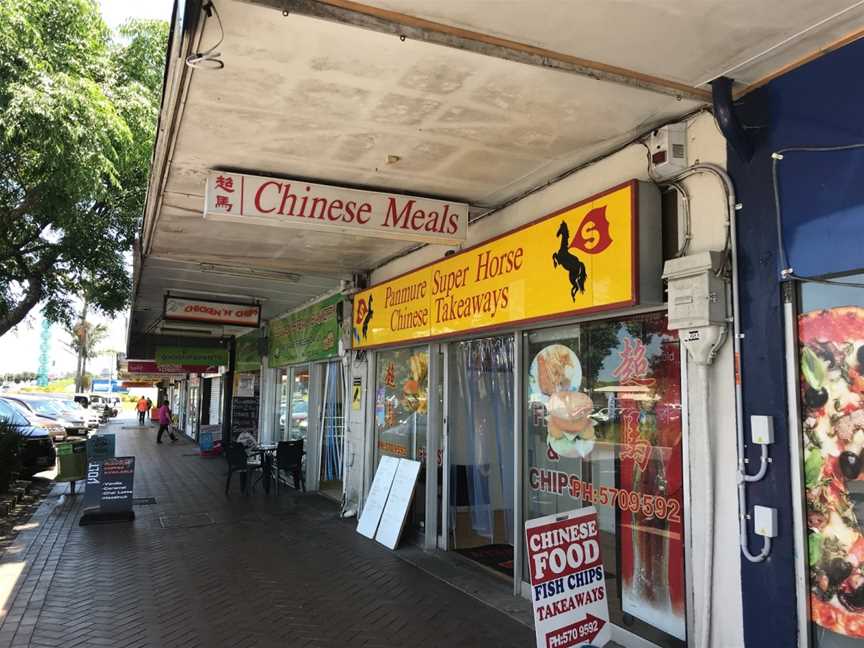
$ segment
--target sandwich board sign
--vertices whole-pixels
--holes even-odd
[[[133,488],[135,457],[118,457],[105,459],[101,461],[90,461],[88,465],[84,501],[84,512],[78,524],[82,526],[93,523],[134,520],[133,503]]]
[[[389,495],[390,491],[400,460],[391,456],[383,455],[380,461],[370,490],[362,512],[358,521],[357,532],[370,539],[374,538]]]
[[[392,550],[396,548],[402,532],[405,519],[412,501],[421,464],[420,462],[406,459],[399,459],[390,490],[375,537],[377,541]]]
[[[604,646],[611,638],[604,567],[600,553],[599,530],[596,509],[591,506],[576,510],[527,521],[525,527],[537,648],[577,648],[587,646]]]

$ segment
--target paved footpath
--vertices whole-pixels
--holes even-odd
[[[340,520],[335,505],[319,496],[284,489],[278,498],[262,492],[243,497],[234,482],[230,499],[224,495],[224,459],[201,459],[190,443],[155,445],[155,427],[138,428],[131,419],[113,422],[109,431],[117,433],[117,454],[136,456],[135,498],[156,497],[156,505],[137,506],[135,523],[79,527],[81,498],[61,494],[68,486],[57,486],[0,561],[0,646],[79,647],[168,647],[363,646],[489,646],[533,646],[532,630],[397,558],[385,548],[354,533],[354,520]]]

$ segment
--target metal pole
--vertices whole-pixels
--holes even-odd
[[[426,480],[425,507],[426,513],[424,547],[428,552],[437,548],[438,527],[437,523],[438,515],[438,465],[437,461],[439,444],[439,433],[442,422],[442,411],[440,399],[441,378],[440,363],[441,353],[439,344],[432,344],[429,348],[428,379],[430,387],[427,391],[428,405],[428,413],[426,443]]]
[[[522,332],[515,332],[513,340],[513,376],[514,418],[513,423],[514,437],[514,491],[513,512],[514,528],[513,590],[514,596],[521,597],[522,569],[522,530],[523,526],[522,497],[523,484],[522,473],[522,464],[523,460],[522,451],[522,388],[523,342]]]
[[[228,346],[229,358],[228,370],[223,376],[223,404],[222,427],[222,438],[223,448],[228,448],[231,441],[231,423],[234,375],[236,362],[235,351],[235,342],[233,337],[225,339]],[[202,399],[199,392],[199,403]]]

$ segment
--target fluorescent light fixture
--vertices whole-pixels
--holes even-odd
[[[202,296],[217,297],[238,300],[244,303],[253,303],[251,302],[262,303],[268,301],[269,298],[253,296],[246,294],[228,293],[213,291],[201,290],[171,289],[165,291],[165,295],[173,297],[192,299],[200,298]]]
[[[299,282],[302,277],[299,273],[278,271],[278,270],[259,269],[251,267],[238,267],[220,264],[202,263],[199,266],[202,272],[213,274],[250,279],[264,279],[284,281],[294,283]]]

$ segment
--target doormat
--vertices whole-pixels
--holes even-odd
[[[156,498],[150,497],[145,497],[143,498],[133,498],[133,506],[137,505],[141,506],[148,505],[156,505]]]
[[[513,546],[506,544],[494,544],[484,546],[461,549],[456,549],[457,552],[466,557],[487,567],[509,576],[513,577]]]
[[[166,529],[173,528],[191,528],[211,525],[216,523],[208,513],[198,513],[196,514],[165,515],[159,518],[161,527]]]

